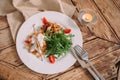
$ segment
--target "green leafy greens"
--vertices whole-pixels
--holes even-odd
[[[66,55],[66,53],[70,48],[72,44],[72,37],[75,35],[69,34],[65,34],[62,28],[58,33],[52,33],[52,31],[47,31],[45,34],[46,38],[45,36],[45,40],[47,45],[47,50],[45,54],[47,56],[52,55],[56,55],[57,57],[55,58],[57,58],[63,55]]]

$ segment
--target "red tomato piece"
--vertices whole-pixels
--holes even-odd
[[[23,41],[28,44],[30,44],[30,41],[28,40]]]
[[[42,20],[44,24],[44,25],[48,23],[47,19],[46,19],[44,16]]]
[[[53,63],[51,64],[55,63],[55,56],[54,55],[50,55],[49,58],[50,63]]]
[[[71,29],[64,29],[64,33],[68,34],[69,33],[71,32]]]

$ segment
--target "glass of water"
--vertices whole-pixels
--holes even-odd
[[[98,19],[97,15],[96,15],[95,11],[94,11],[90,9],[81,9],[78,14],[78,19],[81,24],[82,25],[86,26],[90,26],[96,23]]]

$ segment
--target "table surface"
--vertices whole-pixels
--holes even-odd
[[[120,75],[116,73],[120,73],[118,69],[115,65],[120,59],[120,0],[62,0],[69,4],[76,6],[76,10],[72,18],[77,24],[79,27],[82,33],[84,42],[83,45],[83,46],[89,54],[89,55],[91,62],[96,68],[106,79],[107,80],[116,80],[117,75]],[[51,75],[47,75],[41,74],[34,72],[29,69],[22,63],[17,54],[14,41],[13,40],[10,31],[9,25],[8,25],[6,17],[2,17],[1,15],[0,20],[0,78],[10,80],[93,80],[92,76],[91,76],[87,70],[82,68],[77,62],[71,67],[67,70],[67,71],[56,74]],[[94,25],[89,27],[82,26],[79,22],[77,18],[78,11],[85,8],[89,8],[97,12],[98,20],[97,24]],[[118,76],[119,79],[117,80],[120,80],[120,76]]]

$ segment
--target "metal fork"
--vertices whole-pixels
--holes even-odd
[[[73,55],[81,66],[82,67],[87,69],[94,78],[96,80],[101,80],[99,78],[91,68],[86,65],[85,61],[81,60],[77,54],[76,53],[73,47],[71,47],[71,50]]]
[[[86,61],[91,67],[100,79],[101,80],[105,80],[105,79],[97,70],[90,62],[89,57],[88,59],[88,54],[83,48],[78,45],[77,44],[74,48],[74,49],[76,52],[81,58],[82,59]]]

